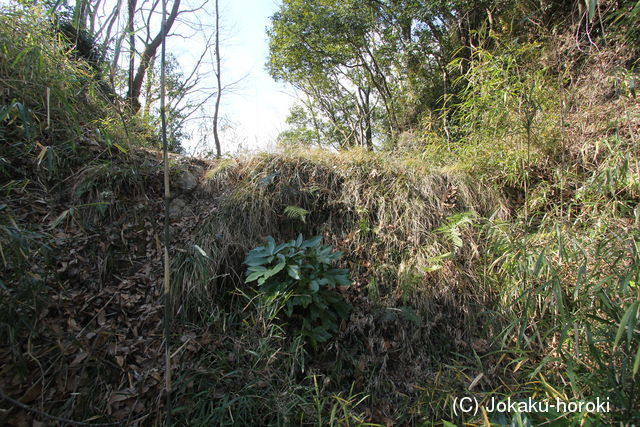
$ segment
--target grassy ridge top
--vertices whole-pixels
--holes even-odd
[[[495,398],[579,401],[610,398],[612,410],[606,413],[526,414],[529,422],[592,423],[637,422],[639,413],[640,187],[639,151],[640,107],[636,99],[633,49],[609,48],[587,54],[572,52],[566,38],[555,44],[508,42],[477,54],[467,76],[473,84],[462,93],[457,108],[457,140],[424,126],[405,133],[397,150],[372,152],[357,149],[334,152],[304,148],[213,161],[171,156],[172,208],[172,282],[177,318],[173,331],[178,421],[192,425],[391,424],[518,422],[515,414],[457,415],[450,402],[468,392],[483,403]],[[0,81],[6,85],[0,106],[0,272],[0,337],[10,345],[0,351],[0,384],[5,394],[42,411],[65,417],[121,422],[144,416],[144,423],[162,424],[161,262],[162,183],[159,154],[145,148],[155,133],[100,92],[87,64],[72,58],[38,14],[14,11],[0,16]],[[269,235],[282,242],[299,234],[323,236],[324,242],[345,253],[339,266],[349,269],[354,285],[340,292],[355,309],[334,338],[316,352],[296,333],[296,319],[285,320],[263,303],[256,288],[245,283],[244,255]],[[19,424],[38,415],[4,402],[3,422]]]

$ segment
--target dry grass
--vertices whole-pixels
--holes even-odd
[[[321,151],[266,154],[218,162],[205,175],[204,195],[210,202],[210,211],[199,220],[189,243],[203,249],[210,259],[199,256],[194,250],[178,254],[174,267],[178,297],[187,313],[206,311],[206,305],[226,292],[243,286],[244,255],[270,234],[278,240],[290,239],[300,233],[307,237],[323,235],[324,241],[345,253],[344,266],[350,268],[354,283],[351,299],[357,302],[360,295],[375,306],[388,307],[412,306],[425,320],[425,329],[439,328],[466,340],[475,328],[473,306],[486,304],[491,292],[483,287],[473,268],[480,255],[478,232],[471,224],[460,229],[463,244],[459,247],[452,245],[445,230],[436,231],[453,215],[464,212],[483,217],[507,217],[507,211],[501,199],[488,187],[461,174],[449,172],[407,160],[355,150],[338,154]],[[284,212],[287,206],[297,206],[310,212],[304,221],[288,217]]]

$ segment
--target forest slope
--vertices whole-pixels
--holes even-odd
[[[279,152],[212,160],[171,156],[171,264],[173,315],[171,350],[175,382],[174,418],[188,425],[392,424],[513,422],[555,420],[568,423],[638,422],[640,259],[639,105],[635,94],[637,55],[623,46],[580,52],[570,33],[550,43],[517,43],[496,39],[493,49],[480,50],[466,75],[469,87],[460,93],[455,115],[461,124],[459,141],[423,126],[401,134],[395,151],[328,150],[290,147]],[[17,426],[60,417],[68,420],[159,425],[163,423],[162,248],[163,215],[161,154],[144,146],[157,136],[136,116],[129,117],[112,96],[99,91],[99,80],[32,16],[24,14],[19,27],[5,15],[0,23],[0,79],[5,85],[0,104],[0,273],[0,339],[8,344],[0,349],[1,422]],[[284,314],[288,296],[273,300],[252,283],[246,283],[246,254],[271,236],[279,243],[299,236],[318,237],[344,254],[335,266],[348,269],[352,284],[339,286],[331,295],[349,302],[350,312],[329,337],[313,343],[302,333],[305,316]],[[460,414],[451,402],[468,394],[486,404],[493,398],[583,401],[608,398],[609,411],[535,414],[492,413]]]

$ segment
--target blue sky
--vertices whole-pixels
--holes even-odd
[[[221,12],[221,34],[222,74],[223,86],[246,76],[235,88],[232,93],[223,94],[221,105],[221,114],[233,126],[222,134],[222,151],[234,153],[240,149],[257,150],[268,150],[273,148],[277,134],[285,128],[285,120],[294,101],[294,90],[290,87],[274,82],[265,70],[268,53],[266,30],[270,23],[269,19],[279,8],[280,0],[219,0]],[[177,56],[183,72],[187,75],[191,72],[195,59],[200,56],[204,48],[206,34],[197,33],[177,23],[172,30],[181,37],[170,37],[167,41],[167,50]],[[190,20],[198,20],[207,25],[214,25],[214,0],[209,0],[202,11],[184,15]],[[183,144],[191,155],[197,138],[196,123],[191,121],[187,130],[193,134],[192,140]],[[98,16],[109,14],[118,0],[107,0],[103,2]],[[191,9],[201,5],[204,0],[182,0],[181,9]],[[209,149],[214,148],[213,135],[208,133],[204,138]],[[203,86],[215,88],[215,81],[212,76]],[[122,55],[120,64],[126,67],[127,55]],[[118,25],[124,25],[126,6]],[[202,71],[211,71],[210,65],[206,65]],[[0,4],[8,4],[10,0],[0,0]],[[138,4],[148,4],[142,0],[138,0]],[[157,18],[152,24],[158,26]],[[69,4],[74,4],[74,0],[69,0]],[[211,109],[206,113],[213,114]]]
[[[221,109],[221,114],[230,121],[233,128],[223,134],[223,151],[236,152],[240,143],[243,149],[258,150],[267,150],[273,147],[277,134],[286,127],[284,122],[290,108],[294,101],[293,90],[285,85],[274,82],[265,70],[268,53],[268,42],[266,30],[270,23],[269,19],[278,9],[280,2],[275,0],[220,0],[222,37],[221,47],[222,61],[222,79],[224,85],[246,76],[231,93],[223,94]],[[181,56],[189,57],[190,52],[198,52],[199,42],[197,36],[186,40],[172,39]],[[213,137],[211,136],[209,145],[213,147]],[[208,8],[213,8],[213,0],[210,1]],[[187,61],[184,68],[188,68]]]

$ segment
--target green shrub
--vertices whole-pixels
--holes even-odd
[[[314,348],[331,338],[333,331],[337,330],[339,320],[347,318],[351,307],[335,290],[335,286],[347,286],[351,283],[346,269],[333,268],[331,264],[342,256],[341,252],[333,252],[330,246],[321,244],[320,236],[305,241],[300,234],[297,239],[278,245],[270,235],[266,240],[266,245],[255,248],[249,252],[244,262],[248,267],[246,283],[257,281],[265,301],[271,308],[276,307],[275,314],[283,312],[287,318],[300,320],[300,334],[308,340]]]
[[[7,212],[7,205],[0,204],[0,340],[8,344],[11,352],[22,360],[20,349],[20,342],[33,335],[37,335],[37,325],[48,303],[45,293],[50,277],[50,267],[52,263],[52,237],[47,234],[30,230],[33,226],[16,222],[12,216]]]

